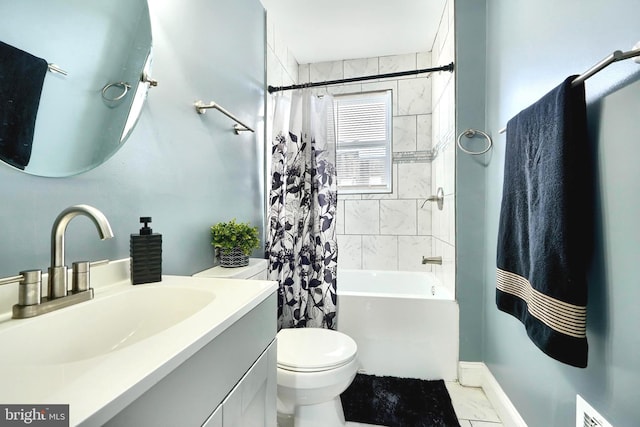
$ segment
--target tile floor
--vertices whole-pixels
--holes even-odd
[[[448,390],[457,416],[460,423],[461,427],[504,427],[495,410],[492,406],[481,388],[467,387],[462,386],[456,382],[447,382],[446,385]],[[372,425],[352,422],[347,422],[346,427],[367,427]]]

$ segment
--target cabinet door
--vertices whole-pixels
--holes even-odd
[[[202,426],[203,427],[223,427],[223,407],[221,403],[211,415],[205,422]]]
[[[277,364],[276,357],[276,345],[274,341],[253,365],[222,403],[223,409],[223,427],[276,427],[277,410],[276,395],[277,389],[276,368]]]

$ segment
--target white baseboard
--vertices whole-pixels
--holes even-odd
[[[527,425],[520,415],[517,410],[499,384],[486,365],[481,362],[459,362],[458,380],[461,385],[472,387],[481,387],[490,402],[498,414],[502,422],[505,427],[527,427]]]

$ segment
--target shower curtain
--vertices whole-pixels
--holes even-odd
[[[306,90],[277,94],[273,126],[271,185],[268,203],[268,222],[269,228],[266,246],[266,255],[269,261],[269,279],[279,281],[278,300],[278,328],[307,327],[317,327],[336,329],[336,285],[337,251],[335,220],[337,201],[337,188],[335,170],[335,138],[333,108],[333,99],[329,96],[318,98]]]

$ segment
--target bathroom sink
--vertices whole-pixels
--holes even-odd
[[[160,284],[132,287],[127,290],[99,298],[62,310],[27,320],[15,321],[13,327],[0,331],[0,341],[6,343],[20,343],[2,358],[3,363],[43,365],[70,363],[92,358],[116,351],[153,336],[179,323],[202,309],[214,300],[215,294],[210,290],[186,288],[164,287]]]
[[[224,333],[231,326],[273,294],[277,288],[277,282],[162,275],[162,282],[131,286],[129,257],[94,268],[90,279],[95,293],[94,299],[27,319],[11,319],[10,305],[0,315],[0,401],[4,404],[57,403],[70,405],[70,425],[102,425],[168,375],[181,368],[192,357]]]

